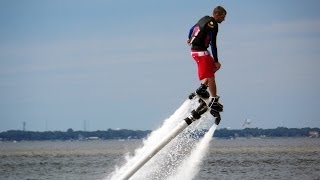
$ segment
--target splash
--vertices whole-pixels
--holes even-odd
[[[197,175],[200,169],[199,168],[202,161],[207,152],[209,147],[209,143],[211,140],[215,130],[217,126],[214,124],[205,135],[203,139],[198,143],[197,147],[193,150],[191,154],[188,158],[184,160],[180,167],[178,169],[177,173],[169,178],[169,180],[174,180],[178,179],[191,180]]]
[[[195,153],[191,151],[197,146],[199,139],[199,134],[204,134],[208,128],[212,125],[212,117],[209,113],[205,113],[203,117],[200,121],[196,121],[188,127],[174,139],[139,170],[131,179],[167,179],[175,175],[180,172],[179,168],[185,159]],[[187,100],[178,109],[170,118],[166,119],[161,127],[151,133],[143,142],[142,147],[138,148],[135,152],[133,156],[125,155],[126,163],[119,168],[117,167],[115,171],[104,180],[116,180],[134,164],[146,153],[149,151],[164,137],[186,117],[188,116],[191,110],[195,108],[199,104],[193,101]]]

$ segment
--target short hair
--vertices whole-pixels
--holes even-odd
[[[220,14],[218,15],[225,14],[226,16],[227,13],[225,9],[221,6],[217,6],[215,9],[214,7],[213,14]]]

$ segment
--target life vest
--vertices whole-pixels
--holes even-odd
[[[204,16],[199,20],[193,30],[193,32],[191,38],[192,49],[195,50],[207,50],[208,47],[211,39],[210,36],[216,36],[218,31],[218,25],[214,18],[209,16]]]

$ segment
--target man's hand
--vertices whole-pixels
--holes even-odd
[[[188,39],[187,42],[188,45],[191,46],[190,39]]]
[[[215,62],[216,70],[214,71],[218,71],[221,67],[221,66],[220,62]]]

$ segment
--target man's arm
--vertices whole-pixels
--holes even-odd
[[[214,37],[213,33],[211,30],[210,37],[210,43],[212,55],[214,58],[215,62],[219,62],[218,57],[217,47],[216,42],[216,37]]]
[[[188,36],[188,38],[189,40],[192,36],[194,28],[196,25],[196,24],[190,28]]]
[[[216,67],[215,71],[218,71],[221,67],[221,65],[218,59],[218,55],[216,41],[216,37],[214,36],[213,35],[212,31],[210,35],[211,39],[210,43],[211,49],[211,50],[213,57],[215,61],[215,65]]]
[[[190,28],[188,36],[187,44],[190,45],[191,45],[192,40],[191,39],[193,34],[194,28],[196,25],[196,24]]]

